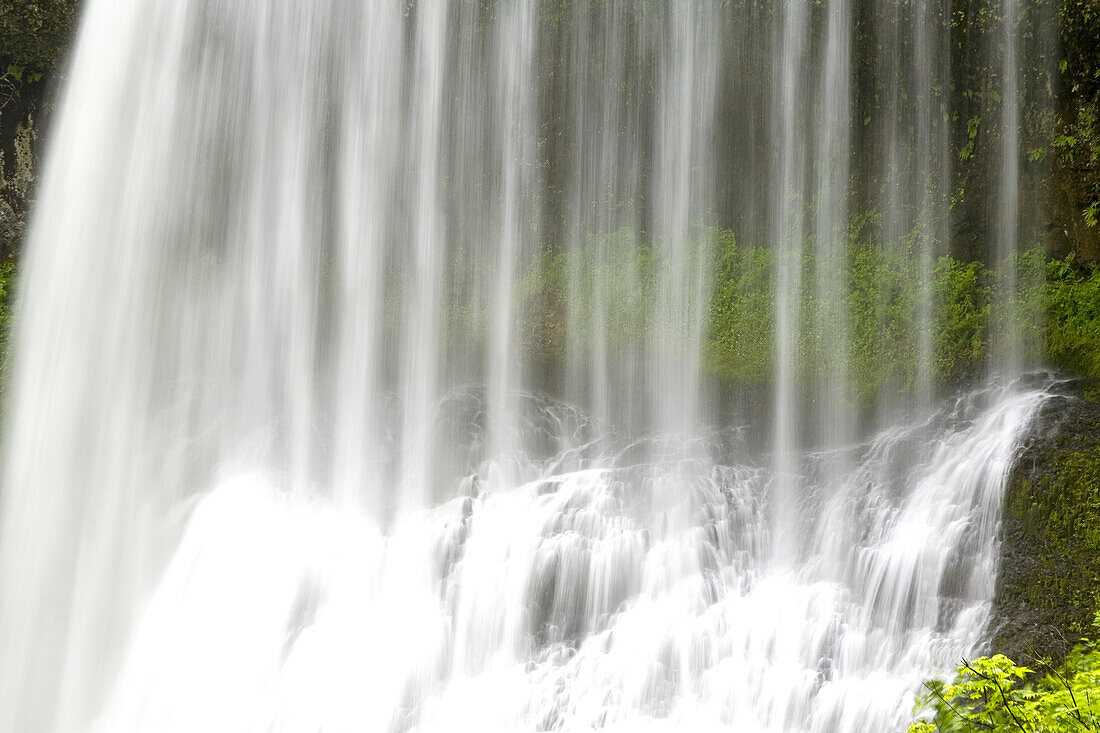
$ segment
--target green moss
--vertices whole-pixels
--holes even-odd
[[[1098,608],[1100,585],[1100,405],[1088,399],[1089,383],[1068,384],[1067,393],[1052,400],[1040,415],[1007,486],[1004,505],[1005,541],[997,599],[998,615],[1006,620],[994,639],[994,650],[1018,657],[1024,654],[1058,659],[1085,632]]]
[[[1014,492],[1005,508],[1006,514],[1020,521],[1027,531],[1040,535],[1051,548],[1074,553],[1100,553],[1100,446],[1089,451],[1058,453],[1054,454],[1051,471],[1037,481],[1023,480],[1020,491]]]

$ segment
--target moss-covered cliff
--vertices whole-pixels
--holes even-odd
[[[1037,417],[1011,476],[1005,494],[1001,570],[995,602],[993,652],[1004,654],[1022,664],[1035,657],[1060,661],[1082,635],[1090,633],[1094,616],[1100,605],[1100,380],[1078,380],[1061,385]]]

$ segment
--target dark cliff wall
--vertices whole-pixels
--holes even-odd
[[[1057,118],[1050,144],[1054,159],[1051,199],[1051,237],[1047,244],[1052,253],[1059,256],[1072,251],[1081,262],[1100,263],[1100,0],[1062,0],[1060,15],[1060,51]]]
[[[1053,256],[1063,257],[1073,251],[1079,264],[1097,262],[1100,257],[1100,37],[1100,0],[1030,0],[1020,24],[1021,43],[1026,54],[1021,142],[1023,186],[1021,204],[1025,248],[1041,242]],[[0,189],[0,255],[16,254],[25,226],[54,95],[64,75],[65,58],[72,41],[82,0],[0,0],[0,157],[3,185]],[[958,112],[951,124],[956,205],[952,207],[952,251],[963,259],[981,259],[988,233],[988,196],[994,162],[985,158],[995,148],[999,133],[994,121],[999,71],[981,53],[996,37],[999,0],[951,0],[952,107]],[[884,5],[868,0],[856,4],[860,27],[874,25]],[[856,43],[857,68],[875,64],[876,47]],[[1047,47],[1055,39],[1059,47],[1054,57],[1028,51]],[[862,101],[875,107],[875,92],[858,86]],[[877,186],[872,171],[866,171],[864,186]],[[737,212],[720,212],[723,218],[737,220]],[[577,0],[555,0],[567,5]],[[762,3],[765,14],[772,4]],[[1049,38],[1057,28],[1058,39]]]
[[[35,187],[50,114],[63,72],[65,55],[70,45],[76,22],[78,0],[0,0],[0,142],[0,259],[7,260],[16,257],[25,232],[28,214],[32,207]]]

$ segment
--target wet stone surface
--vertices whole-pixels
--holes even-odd
[[[1096,633],[1092,627],[1100,585],[1100,383],[1095,380],[1073,380],[1055,388],[1056,397],[1042,406],[1025,441],[1005,490],[999,577],[991,624],[993,652],[1005,654],[1022,665],[1041,659],[1058,662],[1081,637]]]

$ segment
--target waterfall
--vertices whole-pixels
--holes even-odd
[[[1018,441],[1047,393],[1030,380],[1015,334],[1001,332],[987,383],[955,396],[934,382],[935,260],[950,251],[949,63],[950,3],[835,0],[820,2],[509,0],[177,0],[87,0],[23,262],[0,496],[0,730],[209,732],[642,730],[879,731],[903,728],[922,680],[983,649],[995,583],[1000,497]],[[865,396],[854,379],[855,347],[849,251],[858,198],[882,211],[882,240],[918,273],[904,362],[911,384],[885,379]],[[764,397],[728,400],[706,365],[718,274],[752,246],[774,262],[763,304],[770,375]],[[1020,58],[1014,22],[1025,0],[1005,0],[1004,42],[986,51],[1006,79],[994,259],[1008,262],[1018,249]],[[863,69],[855,47],[869,36],[881,54]]]

